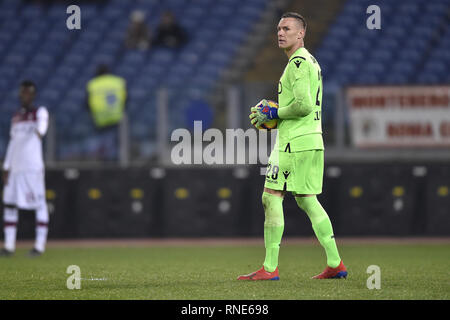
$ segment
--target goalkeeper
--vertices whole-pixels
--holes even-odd
[[[276,142],[269,159],[262,201],[265,213],[264,238],[266,253],[263,267],[257,271],[247,275],[239,276],[238,280],[279,280],[278,264],[279,248],[284,228],[283,199],[286,192],[292,192],[299,207],[308,215],[315,233],[326,254],[328,267],[313,279],[340,278],[347,276],[347,271],[339,255],[335,241],[331,221],[315,195],[322,193],[322,186],[324,163],[324,149],[321,124],[322,79],[320,66],[313,56],[305,49],[303,40],[306,32],[306,23],[303,17],[297,13],[289,12],[282,15],[278,25],[278,46],[285,52],[289,59],[278,85],[278,97],[279,109],[269,106],[266,100],[262,100],[259,104],[251,109],[250,122],[257,127],[264,123],[278,118],[278,133]]]

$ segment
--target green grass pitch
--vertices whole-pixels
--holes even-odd
[[[161,246],[107,247],[85,248],[73,246],[65,248],[51,246],[43,256],[36,258],[27,257],[28,249],[20,248],[13,257],[0,259],[0,300],[11,299],[147,299],[155,300],[190,299],[196,300],[249,299],[301,300],[311,299],[450,299],[450,244],[339,244],[341,254],[349,272],[347,280],[314,280],[310,277],[321,272],[325,265],[323,249],[317,244],[285,244],[280,251],[280,281],[267,281],[245,282],[235,280],[238,275],[250,273],[261,266],[264,256],[263,240],[260,245],[180,246]],[[66,281],[69,276],[66,272],[68,265],[78,265],[81,270],[81,290],[67,290]],[[381,289],[367,289],[366,282],[370,275],[366,272],[369,265],[378,265],[381,270]]]

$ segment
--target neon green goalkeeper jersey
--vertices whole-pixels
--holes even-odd
[[[275,146],[279,151],[292,152],[296,152],[310,150],[324,150],[322,134],[321,117],[322,93],[322,80],[321,69],[315,58],[302,46],[291,56],[287,65],[280,79],[278,89],[278,99],[279,107],[278,114],[280,118],[277,125],[278,131],[277,140]]]

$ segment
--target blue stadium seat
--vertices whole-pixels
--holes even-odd
[[[23,25],[22,20],[20,20],[16,19],[16,15],[12,17],[6,18],[2,18],[3,23],[2,28],[2,33],[6,33],[13,34],[13,35],[23,28]]]
[[[429,39],[434,35],[435,29],[426,25],[417,25],[412,31],[413,34],[418,37]]]
[[[87,3],[80,3],[79,6],[82,13],[83,20],[85,21],[89,21],[89,20],[97,17],[98,15],[98,11],[95,5],[94,5]]]
[[[148,91],[144,88],[138,87],[140,86],[137,86],[130,88],[128,91],[130,99],[141,102],[145,99],[148,93]]]
[[[416,69],[413,63],[412,63],[408,61],[399,61],[395,63],[390,70],[394,73],[398,73],[398,74],[406,76],[410,76],[413,75],[413,74]]]
[[[406,75],[394,72],[389,72],[384,79],[384,82],[387,84],[398,85],[402,84],[406,84],[408,80],[408,78]]]
[[[112,6],[110,7],[118,8],[122,10],[125,10],[129,8],[131,4],[129,1],[117,0],[110,0],[109,3]],[[151,0],[147,1],[150,2],[150,1]]]
[[[79,41],[83,42],[84,43],[92,43],[96,44],[100,39],[101,41],[102,33],[103,32],[93,29],[87,29],[90,31],[86,31],[81,34]]]
[[[213,7],[211,11],[210,10],[210,14],[220,20],[224,19],[228,19],[230,17],[234,14],[234,8],[235,7],[224,4],[220,4],[218,5]]]
[[[43,32],[34,30],[24,33],[21,37],[22,41],[30,42],[35,43],[42,38],[42,33]]]
[[[420,12],[420,7],[413,3],[407,2],[401,4],[399,10],[399,14],[403,15],[404,14],[410,16],[414,16],[419,14]]]
[[[335,71],[338,74],[344,74],[350,76],[356,74],[359,69],[357,64],[350,62],[342,62],[344,63],[340,63],[336,66]]]
[[[240,15],[237,15],[232,19],[228,22],[234,27],[239,29],[240,30],[251,30],[252,21],[256,20],[258,18],[254,17],[246,17],[242,15],[238,14]]]
[[[209,47],[209,46],[208,42],[200,38],[199,40],[195,39],[190,43],[185,46],[183,54],[192,53],[199,55],[206,51]]]
[[[118,75],[123,77],[128,81],[129,81],[134,78],[136,72],[135,68],[125,65],[119,65],[121,66],[117,66],[114,70],[114,73],[118,74]]]
[[[85,62],[86,58],[86,57],[76,54],[70,54],[66,56],[65,56],[64,60],[63,65],[69,67],[78,67]]]
[[[339,41],[343,41],[345,42],[353,32],[350,27],[344,25],[337,28],[333,29],[329,32],[328,36],[333,38]]]
[[[386,70],[386,67],[384,63],[379,62],[372,60],[363,66],[364,73],[365,72],[371,74],[379,75],[383,74]]]
[[[22,73],[22,74],[21,78],[26,79],[33,79],[33,80],[39,87],[40,82],[46,77],[48,76],[48,69],[43,67],[35,66],[31,66],[33,67],[26,68]]]
[[[215,67],[220,67],[220,69],[222,69],[228,64],[230,60],[230,56],[223,50],[219,50],[211,52],[211,54],[207,60],[208,65],[212,65]]]
[[[450,47],[450,28],[448,28],[448,32],[447,33],[442,35],[438,48],[441,49],[449,49]]]
[[[223,29],[223,22],[213,16],[211,16],[211,18],[206,20],[201,24],[201,28],[204,30],[198,35],[202,38],[203,38],[203,34],[204,32],[206,37],[208,37],[208,35],[210,40],[214,34],[220,33]]]
[[[1,32],[0,30],[0,42],[2,45],[2,47],[8,47],[8,45],[14,37],[14,34],[9,32]]]
[[[244,35],[245,34],[241,32],[243,31],[236,28],[232,28],[224,30],[223,35],[222,33],[224,41],[229,40],[237,41],[238,42],[242,40]]]
[[[4,1],[0,2],[0,8],[3,9],[16,9],[21,6],[21,3],[15,0],[2,0]]]
[[[166,66],[156,63],[151,63],[144,66],[143,71],[141,76],[146,77],[154,77],[156,78],[162,76],[167,70]]]
[[[74,54],[86,57],[87,56],[91,54],[94,50],[94,43],[84,42],[77,42],[74,47],[71,48],[71,54]]]
[[[7,97],[3,100],[2,111],[9,115],[8,119],[12,119],[11,118],[14,112],[16,112],[19,106],[19,101],[17,96],[17,89],[15,89],[13,93],[15,94],[12,96]]]
[[[378,48],[373,51],[371,55],[371,60],[378,62],[386,63],[387,62],[393,58],[393,52],[389,50],[382,48]]]
[[[331,50],[327,50],[322,48],[323,49],[319,49],[315,55],[316,60],[317,59],[321,66],[327,65],[331,65],[332,61],[336,59],[337,52]],[[357,52],[360,53],[359,49]]]
[[[330,51],[340,51],[340,50],[344,45],[342,42],[337,39],[329,37],[324,43],[323,45],[325,50]]]
[[[436,48],[434,52],[432,53],[431,58],[434,59],[441,61],[450,61],[450,46],[446,47],[440,47]],[[446,69],[448,73],[448,65]]]
[[[361,63],[366,55],[366,53],[365,52],[361,50],[350,49],[345,51],[344,52],[342,57],[343,59],[341,60],[351,63],[355,64]],[[334,56],[334,59],[336,59],[336,56]]]
[[[172,62],[175,57],[175,51],[170,49],[160,48],[155,48],[149,60],[153,63],[164,65],[168,65]]]
[[[21,16],[27,20],[39,18],[44,15],[44,8],[43,10],[42,6],[36,5],[26,5],[28,6],[24,6],[21,10]]]
[[[40,100],[42,99],[45,104],[50,107],[55,107],[55,104],[58,103],[62,95],[62,92],[58,90],[53,89],[49,88],[51,89],[45,89],[42,91],[40,91],[39,99],[36,100]]]
[[[70,83],[67,76],[60,76],[58,77],[54,77],[50,79],[46,87],[47,88],[51,88],[60,92],[65,92],[68,87],[69,87]]]
[[[31,63],[33,65],[37,65],[43,67],[47,67],[54,66],[54,62],[52,57],[49,55],[45,53],[38,53],[32,58]]]
[[[429,12],[437,14],[445,14],[448,12],[449,6],[448,1],[447,3],[444,1],[436,1],[432,2],[428,2],[426,6],[426,11]]]
[[[409,50],[404,50],[399,53],[397,57],[398,60],[407,61],[411,62],[412,63],[418,63],[421,59],[422,58],[422,54],[419,50],[411,49]]]
[[[189,17],[182,16],[179,20],[180,25],[185,29],[188,34],[189,35],[194,33],[196,28],[198,28],[199,23],[198,19],[193,18]]]
[[[396,39],[392,37],[387,37],[389,38],[383,39],[382,48],[391,51],[393,55],[398,49],[400,46],[401,39]]]
[[[16,10],[13,8],[2,8],[0,11],[0,19],[2,20],[15,17],[16,15]]]
[[[190,6],[185,10],[184,15],[187,18],[193,19],[197,19],[204,15],[209,11],[204,6],[198,5],[196,6]]]
[[[365,73],[358,75],[356,82],[356,83],[366,85],[371,85],[379,83],[379,78],[377,75],[368,73]]]
[[[17,53],[15,54],[10,54],[7,56],[6,57],[4,61],[5,63],[11,66],[21,67],[25,64],[26,60],[26,56],[23,54],[18,53],[24,50],[17,50]]]
[[[61,22],[65,22],[67,18],[67,14],[64,13],[66,13],[67,6],[61,3],[53,3],[49,8],[47,12],[47,17],[49,20]],[[63,12],[64,14],[60,14]]]
[[[6,91],[9,87],[10,84],[9,79],[6,78],[1,76],[1,69],[0,71],[0,92],[2,92]]]
[[[90,63],[95,64],[93,65],[97,66],[101,64],[105,64],[109,66],[113,64],[115,60],[115,55],[110,53],[101,52],[92,56],[91,60],[90,58]]]
[[[8,79],[9,80],[13,78],[17,73],[18,71],[18,67],[10,64],[8,64],[0,67],[0,78]]]
[[[440,83],[440,78],[438,75],[430,73],[422,73],[424,74],[420,74],[417,78],[417,83],[422,84],[435,84]]]
[[[106,6],[103,12],[103,16],[106,20],[104,21],[108,21],[110,20],[113,22],[122,19],[123,15],[123,9],[120,8],[114,5],[110,6]]]
[[[84,101],[86,96],[86,93],[84,89],[75,87],[72,87],[70,91],[68,93],[66,97],[67,98],[73,101],[80,102]]]
[[[428,60],[425,65],[424,70],[425,72],[434,74],[439,75],[443,74],[447,72],[447,67],[445,62],[444,61],[436,60]]]

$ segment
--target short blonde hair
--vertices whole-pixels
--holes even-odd
[[[303,16],[295,12],[286,12],[280,17],[283,18],[294,18],[301,22],[304,29],[306,30],[307,25],[306,21]]]

